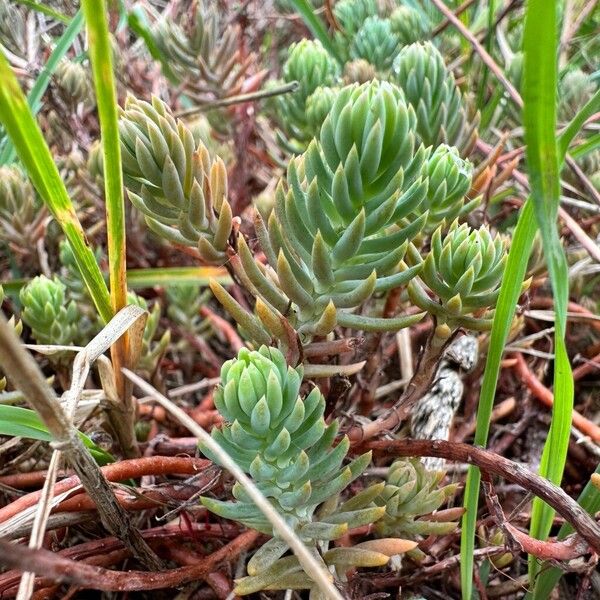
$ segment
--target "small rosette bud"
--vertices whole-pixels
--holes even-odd
[[[65,296],[66,286],[56,278],[49,279],[42,275],[35,278],[20,291],[20,299],[23,306],[22,317],[24,322],[31,328],[33,337],[40,344],[63,345],[71,345],[78,335],[78,329],[79,313],[76,305],[73,301],[67,302]]]
[[[459,226],[455,220],[448,232],[444,235],[440,226],[434,233],[431,240],[431,249],[424,262],[420,278],[439,299],[439,303],[432,300],[418,282],[413,280],[409,286],[409,292],[414,303],[437,316],[440,321],[448,324],[477,330],[487,329],[492,325],[488,310],[496,304],[507,256],[505,241],[499,236],[493,236],[485,226],[473,231],[465,224]]]

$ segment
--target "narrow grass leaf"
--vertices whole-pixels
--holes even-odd
[[[509,334],[518,299],[521,294],[522,286],[537,227],[535,220],[532,200],[528,200],[522,208],[512,239],[500,292],[496,308],[478,407],[474,445],[486,446],[500,366],[505,344]],[[480,481],[480,470],[472,466],[468,468],[464,497],[464,506],[466,510],[462,520],[461,535],[461,581],[462,599],[471,600],[473,592],[473,558]]]
[[[35,411],[21,407],[0,405],[0,435],[15,437],[20,437],[48,442],[53,439],[47,428]],[[90,438],[79,431],[79,436],[84,444],[89,450],[99,464],[102,465],[115,461],[114,457],[95,444]]]
[[[559,486],[561,481],[566,460],[572,418],[574,386],[571,368],[565,344],[565,337],[568,296],[568,267],[557,226],[560,190],[558,145],[556,135],[558,25],[556,4],[538,0],[528,0],[523,41],[524,61],[523,97],[524,101],[523,118],[525,133],[526,151],[533,204],[540,231],[554,297],[555,317],[554,403],[550,429],[541,458],[540,474]],[[534,538],[545,539],[550,531],[555,511],[536,497],[532,509],[530,533]],[[541,566],[535,557],[529,556],[529,580],[533,584]]]
[[[15,0],[16,4],[20,4],[47,16],[66,24],[70,23],[71,19],[70,17],[42,3],[37,2],[33,0]]]
[[[27,171],[34,186],[62,229],[71,246],[79,269],[101,318],[106,321],[110,320],[112,313],[109,292],[92,250],[87,243],[83,230],[69,196],[38,125],[28,105],[24,95],[13,72],[4,55],[0,52],[0,120],[8,133],[20,159]]]
[[[175,286],[189,284],[195,284],[205,287],[209,285],[209,281],[212,279],[225,286],[233,284],[231,278],[225,269],[221,267],[168,267],[164,268],[159,268],[137,269],[128,270],[128,283],[131,288],[136,289],[157,286]]]
[[[558,140],[559,151],[563,156],[567,152],[572,141],[579,132],[587,120],[594,114],[600,110],[600,88],[594,95],[580,110],[561,133]]]
[[[290,0],[294,7],[302,17],[306,25],[311,32],[321,43],[326,50],[341,64],[344,64],[325,27],[322,22],[314,13],[314,9],[308,0]]]
[[[107,18],[107,9],[105,0],[83,0],[83,8],[87,26],[89,42],[89,53],[95,86],[101,133],[107,226],[110,292],[113,311],[117,312],[127,304],[125,215],[120,145],[118,127],[118,108],[116,90],[113,72],[112,55]]]
[[[27,102],[34,116],[38,112],[41,107],[41,100],[59,63],[63,58],[82,28],[83,24],[83,14],[80,9],[73,18],[57,42],[44,67],[41,71],[27,97]],[[4,142],[0,154],[0,165],[8,164],[15,160],[15,149],[9,137],[2,141]]]

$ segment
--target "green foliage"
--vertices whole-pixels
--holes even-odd
[[[434,232],[431,241],[431,249],[424,262],[419,277],[438,298],[439,304],[430,298],[416,278],[409,283],[409,294],[414,304],[436,316],[439,323],[445,323],[452,329],[459,327],[478,330],[485,330],[491,327],[493,313],[486,310],[496,305],[507,256],[504,240],[499,236],[493,236],[485,226],[473,231],[465,224],[459,226],[456,220],[445,235],[441,227]]]
[[[78,335],[79,312],[74,301],[67,302],[65,295],[66,287],[58,278],[49,279],[41,274],[28,283],[20,292],[20,299],[23,306],[22,317],[24,322],[31,328],[33,336],[38,344],[71,345]]]
[[[76,103],[83,102],[89,105],[93,100],[93,90],[88,70],[80,63],[64,59],[57,66],[55,73],[55,80],[63,95],[66,101]]]
[[[227,260],[225,252],[232,225],[232,213],[227,199],[227,184],[225,166],[220,158],[212,159],[202,142],[196,146],[191,131],[180,121],[175,121],[166,105],[154,97],[151,104],[129,97],[120,120],[120,129],[123,169],[130,200],[145,216],[148,226],[159,235],[171,241],[188,246],[196,246],[204,259],[211,264],[221,264]]]
[[[428,39],[431,34],[431,29],[429,23],[420,12],[409,6],[398,6],[392,13],[389,19],[393,33],[397,36],[402,45],[407,45]]]
[[[49,442],[53,439],[43,422],[35,411],[21,407],[0,405],[0,435],[16,437],[21,437]],[[79,433],[79,437],[90,452],[99,465],[105,465],[114,462],[114,457],[95,444],[89,437],[82,433]]]
[[[573,69],[566,72],[559,83],[560,92],[559,96],[558,115],[559,122],[567,122],[573,119],[577,114],[593,96],[597,89],[597,86],[591,76],[579,69]]]
[[[406,537],[413,539],[418,536],[443,535],[450,533],[457,528],[458,523],[450,520],[431,519],[425,516],[437,510],[450,498],[454,495],[458,486],[455,484],[439,487],[440,482],[444,476],[444,471],[428,471],[419,459],[396,460],[390,467],[385,486],[376,502],[386,508],[386,514],[376,523],[376,529],[380,534]]]
[[[238,84],[248,65],[241,60],[238,48],[239,26],[224,23],[220,9],[214,2],[202,0],[193,0],[190,5],[179,11],[158,20],[152,32],[158,50],[165,58],[171,71],[193,91],[200,93],[207,91],[219,97],[228,95]]]
[[[348,45],[348,40],[352,40],[362,25],[368,18],[379,14],[377,0],[340,0],[335,3],[333,12],[336,20],[342,29],[342,33],[338,35],[336,40],[341,51],[347,51]]]
[[[200,308],[209,301],[210,290],[205,290],[203,293],[199,285],[190,284],[170,285],[166,291],[168,302],[167,313],[170,319],[181,327],[184,331],[196,334],[206,334],[210,329],[210,325],[200,314]]]
[[[442,56],[431,42],[412,44],[403,48],[394,61],[392,79],[404,92],[407,102],[413,106],[417,116],[417,130],[424,144],[436,146],[442,142],[458,148],[462,156],[468,155],[477,137],[477,127],[479,116],[469,117],[466,105],[452,73],[447,69]]]

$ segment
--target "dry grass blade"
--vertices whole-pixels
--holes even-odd
[[[331,575],[322,568],[304,544],[248,477],[210,435],[179,407],[138,376],[124,368],[123,373],[147,395],[151,397],[183,425],[218,457],[220,461],[244,488],[247,494],[270,522],[277,533],[292,549],[306,572],[310,574],[324,596],[331,600],[342,600],[341,596],[332,584]]]

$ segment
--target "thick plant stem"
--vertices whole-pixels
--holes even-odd
[[[362,426],[354,426],[346,433],[353,444],[365,441],[383,432],[393,432],[406,418],[415,404],[427,391],[434,379],[442,356],[446,348],[455,336],[456,332],[451,332],[446,325],[438,325],[430,336],[418,362],[415,374],[399,399],[392,407],[376,420]]]
[[[79,477],[84,488],[96,504],[101,521],[109,532],[123,541],[126,547],[144,564],[151,570],[161,570],[161,562],[141,536],[139,530],[132,526],[128,514],[119,504],[102,472],[80,439],[77,430],[70,422],[53,390],[48,384],[34,359],[25,349],[13,329],[8,323],[4,315],[0,313],[0,366],[14,386],[21,390],[28,402],[40,416],[53,437],[53,447],[61,450]]]

